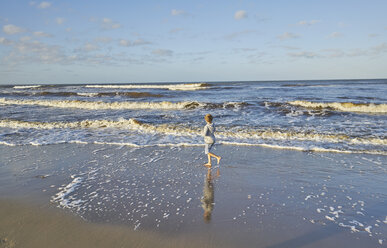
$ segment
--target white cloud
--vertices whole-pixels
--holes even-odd
[[[173,16],[186,15],[186,12],[183,10],[172,9],[171,11],[171,15]]]
[[[29,36],[24,36],[19,39],[19,40],[23,42],[30,41],[32,38]]]
[[[9,24],[8,25],[4,25],[3,28],[3,32],[7,34],[11,35],[24,32],[26,31],[22,28],[15,25]]]
[[[91,43],[86,43],[83,48],[83,50],[87,52],[94,51],[98,50],[100,48],[96,45]]]
[[[309,59],[321,57],[322,56],[318,54],[313,52],[303,51],[301,52],[289,53],[287,54],[291,57],[294,57],[299,58],[299,57],[303,58],[307,58]]]
[[[291,33],[289,32],[285,32],[285,33],[277,37],[281,40],[284,40],[297,38],[300,37],[298,34]]]
[[[171,56],[173,55],[173,51],[172,50],[164,49],[155,49],[157,50],[153,50],[152,53],[152,54],[160,56]]]
[[[296,58],[306,58],[310,59],[317,58],[328,58],[328,59],[352,57],[375,57],[387,53],[387,43],[385,42],[378,45],[370,47],[363,48],[347,49],[348,50],[342,49],[325,49],[320,51],[319,53],[310,51],[304,51],[298,52],[288,53],[288,56]]]
[[[300,48],[292,46],[282,46],[284,49],[289,50],[299,50]]]
[[[239,20],[246,18],[247,18],[247,12],[244,10],[240,10],[236,12],[234,16],[234,19]]]
[[[58,17],[57,19],[56,17],[56,23],[59,25],[63,24],[65,21],[65,19],[63,18]]]
[[[93,40],[98,43],[102,43],[106,44],[111,42],[112,40],[112,38],[108,37],[98,37]]]
[[[137,46],[142,45],[151,44],[151,42],[146,41],[142,39],[138,39],[134,41],[133,44],[133,45]]]
[[[115,22],[109,18],[103,18],[101,22],[101,25],[102,29],[108,30],[117,29],[121,27],[121,25],[119,23]]]
[[[48,8],[52,5],[51,4],[50,2],[44,2],[46,1],[42,2],[37,6],[39,9],[43,9]]]
[[[41,37],[51,37],[53,36],[42,31],[35,31],[37,32],[33,32],[34,36]]]
[[[122,46],[128,47],[131,46],[132,42],[131,44],[131,41],[122,39],[119,41],[119,45]]]
[[[34,1],[30,1],[29,4],[31,6],[33,6],[37,3]]]
[[[337,32],[333,32],[327,37],[332,38],[338,38],[344,35],[341,34],[343,33]]]
[[[241,37],[241,36],[257,32],[253,30],[243,30],[245,31],[236,32],[229,34],[223,37],[227,40],[232,40],[236,38]]]
[[[134,41],[133,42],[129,40],[122,39],[119,41],[119,45],[122,46],[126,47],[139,46],[148,44],[152,44],[151,43],[146,41],[142,39],[138,39]]]
[[[12,43],[13,42],[3,37],[0,37],[0,44],[7,45],[11,45]]]
[[[296,24],[304,26],[306,25],[308,26],[316,24],[321,22],[320,20],[316,20],[306,21],[304,20],[299,22]]]
[[[176,28],[172,29],[168,32],[171,33],[176,33],[180,32],[184,30],[183,28]]]

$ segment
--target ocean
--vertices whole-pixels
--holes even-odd
[[[205,124],[204,114],[212,113],[217,130],[216,135],[218,144],[238,146],[262,146],[277,149],[289,149],[303,151],[376,154],[387,155],[387,95],[387,79],[373,80],[282,81],[248,82],[220,82],[127,84],[29,85],[10,85],[0,86],[0,144],[10,146],[37,145],[46,145],[66,143],[99,144],[140,147],[155,146],[199,146],[203,144],[201,130]]]

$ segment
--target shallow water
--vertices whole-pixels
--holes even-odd
[[[69,143],[89,143],[125,145],[137,147],[154,146],[198,145],[203,142],[200,132],[204,124],[203,116],[210,112],[215,118],[218,143],[239,145],[255,145],[283,149],[291,149],[303,151],[325,151],[349,153],[387,154],[386,126],[387,122],[387,99],[384,93],[387,89],[387,80],[338,80],[332,81],[248,82],[185,83],[100,85],[58,85],[0,86],[0,145],[23,145],[28,144],[39,145]]]
[[[301,152],[253,147],[217,146],[215,152],[223,157],[219,167],[214,166],[209,173],[202,165],[205,161],[201,147],[159,147],[133,148],[102,145],[87,145],[69,144],[65,145],[10,147],[3,146],[1,150],[1,182],[8,185],[0,188],[1,195],[19,198],[39,198],[38,202],[48,202],[93,223],[108,223],[124,226],[137,231],[154,231],[167,235],[210,234],[220,238],[225,233],[234,233],[229,238],[243,247],[258,243],[263,247],[273,245],[277,247],[297,247],[301,245],[316,247],[334,247],[338,242],[355,247],[373,247],[386,244],[387,228],[387,201],[385,177],[387,172],[385,156],[379,155]]]

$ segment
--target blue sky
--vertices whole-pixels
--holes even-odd
[[[321,0],[225,1],[159,1],[117,1],[87,1],[44,1],[0,0],[0,84],[57,83],[122,83],[145,82],[173,82],[267,80],[347,79],[366,78],[387,78],[387,20],[386,16],[387,4],[386,0],[342,1]]]

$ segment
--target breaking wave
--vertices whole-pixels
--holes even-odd
[[[209,84],[203,83],[197,83],[193,84],[164,84],[144,85],[140,84],[124,85],[87,85],[83,87],[90,88],[116,88],[133,89],[137,89],[141,88],[146,89],[159,89],[178,90],[185,91],[200,90],[205,89],[209,87]]]
[[[306,101],[291,101],[287,103],[294,106],[297,106],[314,109],[323,109],[340,111],[345,112],[371,113],[378,113],[387,114],[387,104],[362,103],[342,102],[338,102],[322,103]]]
[[[17,89],[23,89],[38,88],[42,86],[40,85],[27,85],[23,86],[15,86],[12,88]]]
[[[120,96],[132,98],[137,98],[158,97],[163,97],[163,95],[158,94],[154,94],[146,92],[101,92],[97,93],[89,92],[61,92],[39,91],[35,91],[31,92],[27,91],[24,92],[20,91],[21,92],[4,93],[0,93],[0,95],[7,96],[45,96],[66,97],[74,96],[93,97],[109,97]]]
[[[89,128],[111,128],[128,129],[142,132],[151,133],[180,136],[201,136],[201,128],[195,128],[172,124],[161,124],[155,125],[141,122],[135,119],[103,120],[88,120],[72,122],[36,122],[4,119],[6,120],[0,120],[0,127],[15,128],[52,129],[57,129],[72,128],[76,129]],[[217,126],[217,136],[219,139],[258,140],[293,140],[304,141],[325,142],[338,143],[343,142],[351,144],[380,145],[387,145],[387,138],[361,137],[353,137],[343,134],[325,134],[309,132],[284,131],[266,130],[261,130],[252,128],[234,129],[229,129],[225,127]]]
[[[215,104],[217,103],[202,103],[193,101],[189,102],[170,102],[166,101],[160,102],[111,102],[91,101],[69,100],[21,100],[0,98],[0,104],[15,105],[33,105],[49,107],[64,108],[91,109],[99,110],[114,109],[160,109],[169,110],[190,109],[203,108],[207,109],[222,108],[239,108],[247,105],[246,103],[230,102]]]

